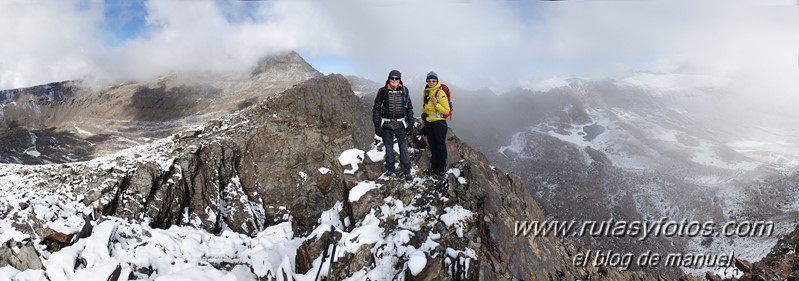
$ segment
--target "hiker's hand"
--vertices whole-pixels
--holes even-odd
[[[438,99],[437,96],[435,96],[431,98],[432,105],[435,107],[437,104]]]
[[[382,137],[382,131],[380,127],[381,126],[375,126],[375,135]]]

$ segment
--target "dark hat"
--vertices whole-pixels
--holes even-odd
[[[401,79],[401,75],[400,71],[396,70],[391,70],[388,76],[389,78],[393,76],[395,76]]]
[[[431,71],[431,72],[428,73],[426,79],[433,79],[438,80],[438,77],[436,73]]]

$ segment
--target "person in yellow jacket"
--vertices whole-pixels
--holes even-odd
[[[432,156],[431,157],[431,168],[425,172],[428,176],[441,177],[445,175],[446,170],[447,150],[445,141],[448,128],[444,115],[448,114],[450,110],[449,102],[446,94],[441,88],[441,84],[435,72],[428,72],[426,79],[426,84],[423,96],[423,102],[422,119],[424,123],[424,130]]]

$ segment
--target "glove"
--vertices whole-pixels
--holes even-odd
[[[426,122],[426,119],[429,115],[425,113],[424,112],[421,116],[422,122]]]
[[[381,126],[375,126],[375,135],[382,137],[382,131],[380,127]]]

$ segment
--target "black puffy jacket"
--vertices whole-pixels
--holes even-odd
[[[379,89],[374,102],[373,111],[373,122],[376,128],[380,125],[383,118],[396,120],[397,119],[405,119],[407,124],[410,126],[412,125],[413,108],[411,100],[408,92],[408,88],[400,84],[397,89],[391,89],[387,82],[387,85]],[[384,127],[392,129],[397,129],[404,125],[400,122],[395,121],[383,124]]]

